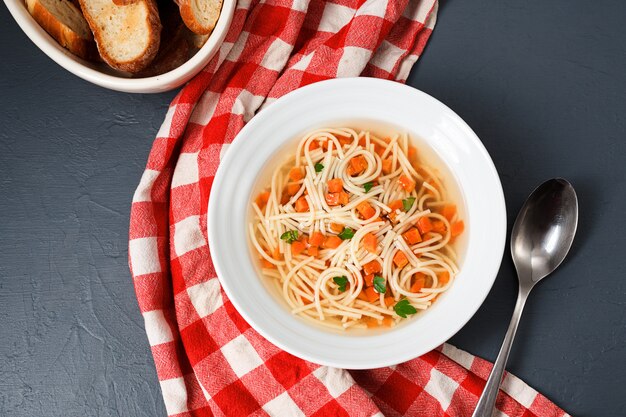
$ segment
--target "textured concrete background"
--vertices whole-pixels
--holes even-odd
[[[569,177],[579,192],[581,214],[579,232],[570,257],[555,275],[538,287],[529,302],[508,368],[575,416],[626,416],[626,183],[626,1],[472,1],[450,0],[442,2],[438,25],[425,54],[412,73],[410,83],[447,103],[473,127],[492,155],[503,182],[511,222],[527,194],[542,180],[555,176]],[[19,29],[4,7],[0,7],[0,241],[0,416],[165,416],[164,407],[127,268],[127,231],[130,200],[144,166],[151,143],[174,93],[155,95],[131,95],[108,91],[84,82],[57,66],[39,51]],[[516,288],[513,266],[507,253],[497,281],[484,306],[451,343],[490,360],[495,357],[513,308]]]

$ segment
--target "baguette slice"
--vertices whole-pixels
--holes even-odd
[[[94,35],[98,50],[103,60],[110,66],[116,69],[133,73],[137,73],[147,67],[152,61],[158,52],[160,40],[161,24],[157,8],[154,0],[139,0],[128,5],[118,6],[111,0],[79,0],[84,15]]]
[[[91,59],[96,55],[93,37],[88,25],[81,12],[70,0],[26,0],[27,8],[29,12],[42,28],[47,32],[62,46],[74,54],[84,59]]]
[[[184,64],[189,58],[189,53],[190,49],[187,41],[180,30],[172,39],[162,39],[159,51],[156,57],[148,67],[140,72],[135,74],[136,77],[150,77],[166,73]]]
[[[220,15],[222,4],[222,0],[178,0],[177,2],[179,6],[181,16],[186,26],[195,33],[201,35],[206,35],[212,32]]]

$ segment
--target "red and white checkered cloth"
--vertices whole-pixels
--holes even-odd
[[[470,416],[492,365],[447,344],[415,360],[393,367],[364,371],[351,371],[319,366],[294,357],[261,338],[239,315],[222,290],[211,262],[206,230],[206,214],[212,182],[222,153],[245,123],[262,107],[284,94],[306,84],[334,77],[369,76],[405,81],[411,67],[422,52],[436,21],[437,0],[284,0],[268,1],[240,0],[224,44],[206,68],[187,85],[173,101],[155,141],[132,204],[129,249],[130,264],[138,300],[155,363],[167,412],[171,416],[236,416],[259,415],[288,416],[368,416],[379,415]],[[497,406],[508,416],[564,416],[564,412],[514,376],[507,375]]]

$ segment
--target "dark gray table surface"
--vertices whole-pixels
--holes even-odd
[[[442,2],[437,26],[424,55],[412,72],[409,83],[442,100],[462,116],[483,140],[501,175],[511,223],[526,195],[545,178],[563,176],[571,180],[579,193],[581,214],[578,234],[571,255],[556,274],[537,288],[527,306],[508,368],[575,416],[626,416],[626,1],[528,1],[510,0],[472,1],[450,0]],[[5,7],[0,7],[0,127],[0,416],[165,416],[165,411],[127,266],[127,230],[131,197],[141,175],[153,139],[174,92],[158,95],[132,95],[109,91],[84,82],[56,65],[32,44],[13,21]],[[474,318],[450,342],[490,360],[494,360],[515,302],[516,280],[508,253],[489,297]]]

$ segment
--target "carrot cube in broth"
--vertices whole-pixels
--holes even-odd
[[[426,278],[425,274],[419,272],[413,275],[415,276],[413,277],[414,281],[410,289],[411,292],[416,293],[420,292],[422,288],[424,288],[426,282]]]
[[[344,205],[348,204],[349,200],[349,198],[348,194],[342,191],[341,192],[335,193],[326,193],[325,196],[326,203],[330,206]]]
[[[364,171],[367,167],[367,162],[365,158],[361,155],[360,155],[350,159],[349,165],[349,169],[348,173],[353,176],[359,174]]]
[[[377,245],[377,239],[375,235],[373,233],[369,232],[363,237],[363,246],[368,252],[372,253],[376,253]]]
[[[331,221],[330,225],[330,229],[334,232],[336,233],[340,233],[343,231],[344,227],[344,226],[338,223],[332,223]]]
[[[273,269],[277,267],[275,265],[264,258],[261,259],[262,266],[263,268],[268,269]]]
[[[255,201],[259,209],[263,210],[265,207],[269,199],[270,193],[268,192],[261,192],[257,197]]]
[[[463,233],[464,229],[464,222],[461,220],[451,224],[451,235],[452,237],[456,237]]]
[[[398,180],[399,185],[406,191],[410,193],[411,192],[415,189],[415,182],[407,176],[405,175],[401,175]]]
[[[407,265],[408,264],[408,260],[404,252],[400,251],[398,251],[395,255],[393,259],[394,264],[399,268],[401,268]]]
[[[300,241],[293,241],[291,245],[291,251],[293,256],[296,256],[302,253],[306,248],[306,244]]]
[[[379,299],[379,295],[380,294],[375,291],[373,286],[363,288],[362,292],[364,292],[367,298],[367,301],[372,302],[374,302]]]
[[[300,184],[296,184],[290,183],[292,184],[288,184],[286,188],[286,191],[289,196],[292,196],[296,194],[299,190],[301,186]]]
[[[388,205],[392,210],[392,212],[396,210],[402,210],[403,208],[403,204],[401,200],[392,200]]]
[[[303,171],[301,167],[294,167],[290,170],[289,174],[289,178],[293,181],[298,181],[304,178],[304,176]]]
[[[320,148],[319,142],[316,140],[312,140],[309,145],[309,151],[312,151],[316,149]]]
[[[446,233],[446,226],[444,222],[440,220],[436,220],[432,222],[432,231],[442,234]]]
[[[382,172],[387,175],[388,173],[389,175],[392,171],[392,159],[390,158],[388,158],[382,161]]]
[[[412,227],[404,233],[402,235],[405,240],[409,245],[413,245],[418,243],[422,241],[422,238],[419,232],[416,227]]]
[[[337,236],[328,236],[324,241],[323,246],[324,248],[331,249],[335,249],[340,246],[343,241],[342,240],[342,239]]]
[[[394,325],[394,321],[393,318],[389,317],[390,316],[385,316],[383,319],[383,326],[387,327],[391,327]]]
[[[429,218],[425,216],[418,218],[416,225],[422,235],[428,233],[433,230],[433,225]]]
[[[307,250],[307,254],[310,256],[316,257],[319,256],[319,247],[317,246],[310,246]]]
[[[446,204],[442,209],[441,214],[449,221],[451,221],[455,215],[457,210],[456,205],[452,204]]]
[[[376,210],[368,203],[365,200],[357,205],[357,210],[365,220],[372,218],[376,213]]]
[[[328,181],[327,186],[328,184],[328,191],[331,193],[339,193],[339,192],[343,191],[343,183],[342,179],[338,178],[336,178]]]
[[[415,147],[411,146],[409,146],[408,149],[408,158],[409,162],[413,163],[414,162],[417,160],[417,150]]]
[[[394,304],[395,304],[395,299],[392,297],[385,297],[384,300],[385,306],[389,307]]]
[[[446,285],[448,283],[450,279],[450,275],[448,271],[441,272],[443,273],[438,274],[439,283],[442,285]]]
[[[316,231],[311,234],[311,235],[309,239],[309,243],[314,246],[320,246],[323,244],[325,237],[321,232],[317,231]]]
[[[373,260],[363,266],[364,273],[367,275],[378,273],[382,271],[382,267],[380,263],[376,260]]]
[[[309,206],[307,201],[305,197],[303,196],[296,200],[295,208],[296,212],[306,212],[309,210]]]
[[[375,275],[373,274],[369,274],[364,276],[364,282],[366,287],[370,287],[373,286],[373,282]]]

